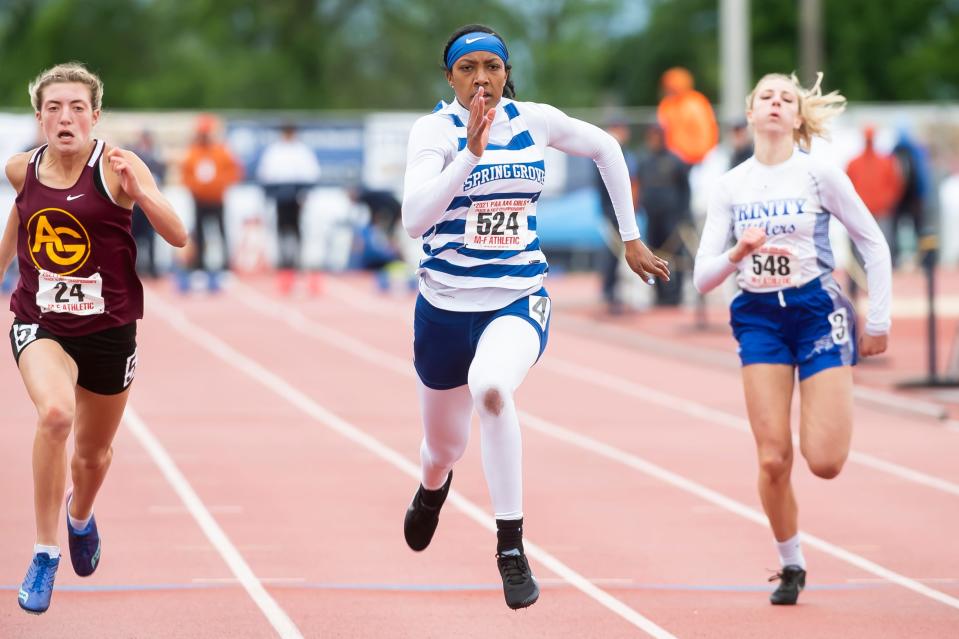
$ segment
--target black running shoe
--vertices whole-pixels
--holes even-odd
[[[440,491],[439,504],[434,506],[427,506],[422,500],[423,485],[419,486],[407,510],[404,522],[404,533],[407,544],[413,551],[421,551],[428,547],[437,528],[440,511],[449,491],[452,478],[451,470],[447,479]]]
[[[784,566],[780,572],[769,578],[769,581],[779,580],[780,584],[770,596],[770,602],[774,605],[796,605],[799,594],[805,587],[806,571],[799,566],[794,565]]]
[[[519,549],[510,549],[496,555],[498,568],[502,578],[505,598],[508,607],[515,610],[530,606],[538,600],[539,594],[539,588],[534,576],[532,574],[526,556]]]

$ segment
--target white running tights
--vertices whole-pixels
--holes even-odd
[[[479,417],[482,449],[482,459],[495,516],[499,519],[518,519],[522,517],[522,440],[513,394],[539,355],[539,336],[530,323],[518,316],[502,316],[490,323],[482,334],[469,370],[467,385],[447,390],[431,389],[419,382],[419,386],[425,436],[421,446],[422,483],[425,488],[435,490],[442,486],[454,464],[464,455],[469,439],[472,411],[474,406]]]

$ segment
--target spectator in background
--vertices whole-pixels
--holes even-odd
[[[680,229],[682,225],[692,225],[688,165],[666,147],[663,128],[655,124],[648,127],[645,134],[645,153],[640,157],[636,171],[640,207],[645,213],[647,220],[646,238],[649,245],[657,255],[677,267],[668,281],[657,279],[655,283],[656,293],[656,306],[676,306],[682,303],[683,270],[679,258],[687,255]]]
[[[141,277],[156,278],[158,274],[155,261],[154,240],[156,233],[139,204],[134,204],[132,216],[132,231],[137,247],[137,272]],[[156,152],[152,133],[147,130],[143,130],[131,150],[143,160],[157,184],[162,188],[166,172],[166,166],[159,158]]]
[[[917,239],[923,233],[923,229],[931,179],[925,151],[912,138],[908,131],[903,126],[899,131],[899,138],[891,153],[897,162],[902,179],[901,194],[894,208],[892,230],[892,241],[890,245],[893,267],[897,265],[901,248],[898,241],[898,230],[903,220],[911,223]]]
[[[731,132],[732,154],[730,159],[729,168],[733,168],[751,157],[754,152],[752,140],[747,121],[745,120],[739,120],[734,123],[731,128]]]
[[[290,294],[295,280],[295,271],[300,265],[302,240],[301,227],[301,211],[306,192],[319,181],[321,169],[314,151],[297,137],[297,128],[291,121],[281,127],[281,137],[266,147],[257,167],[256,178],[276,205],[277,234],[279,251],[278,267],[279,271],[278,286],[282,294]],[[320,277],[318,273],[312,273],[309,284],[312,293],[320,292]]]
[[[681,67],[675,67],[666,71],[661,78],[661,85],[664,95],[657,108],[657,119],[665,134],[665,146],[689,166],[699,164],[707,154],[718,143],[719,129],[713,110],[707,98],[701,93],[694,89],[694,79],[689,71]]]
[[[182,181],[194,198],[196,213],[194,227],[194,267],[207,272],[210,291],[217,291],[219,287],[218,271],[207,266],[206,254],[208,249],[206,225],[212,221],[219,231],[223,257],[221,269],[229,268],[228,248],[224,222],[224,196],[227,189],[242,178],[242,168],[225,144],[216,140],[215,134],[219,122],[212,115],[201,115],[197,120],[195,138],[187,150],[186,156],[181,165]],[[180,272],[179,284],[181,291],[189,291],[189,280],[186,272]]]
[[[387,291],[390,287],[390,270],[395,263],[402,260],[400,248],[396,240],[396,230],[401,218],[401,203],[392,192],[385,190],[370,189],[357,185],[348,190],[351,201],[367,207],[369,211],[369,221],[357,234],[356,265],[360,269],[376,271],[377,275],[376,282],[381,291]],[[405,270],[405,265],[401,264],[395,267],[399,270]]]
[[[604,221],[603,235],[606,249],[600,253],[599,262],[603,297],[608,313],[613,315],[621,313],[623,308],[618,289],[619,273],[619,266],[624,247],[619,235],[617,219],[612,201],[601,174],[597,170],[596,175],[596,188],[599,195]],[[628,147],[631,137],[631,132],[628,122],[621,118],[610,118],[607,122],[605,129],[619,144],[622,149],[629,174],[634,206],[636,202],[637,187],[636,176],[636,156]]]
[[[892,156],[878,153],[874,147],[875,129],[870,125],[863,128],[865,147],[861,154],[852,159],[845,170],[856,191],[876,220],[888,244],[892,247],[895,241],[894,209],[902,194],[903,188],[903,181],[896,159]],[[857,260],[861,263],[861,259],[857,254]]]

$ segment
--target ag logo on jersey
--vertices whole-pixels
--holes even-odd
[[[84,264],[90,253],[90,238],[85,228],[73,215],[61,209],[47,208],[36,212],[28,221],[27,226],[28,245],[32,259],[37,268],[49,271],[59,275],[67,275],[76,271]]]

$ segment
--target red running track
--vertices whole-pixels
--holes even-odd
[[[238,283],[220,297],[179,297],[162,285],[151,287],[140,332],[140,361],[128,420],[117,439],[115,461],[96,507],[104,543],[102,566],[92,578],[78,579],[64,562],[50,611],[39,618],[23,614],[14,599],[34,539],[29,459],[34,417],[11,359],[0,371],[8,425],[0,436],[0,477],[5,507],[0,516],[7,541],[0,550],[6,605],[0,605],[0,637],[629,637],[950,637],[959,630],[959,560],[953,532],[959,522],[959,433],[868,405],[857,405],[853,458],[837,481],[818,481],[800,464],[794,472],[811,575],[799,607],[782,609],[767,605],[767,577],[778,561],[755,494],[755,458],[745,421],[738,371],[611,339],[598,322],[593,333],[557,303],[549,349],[518,393],[524,428],[526,519],[532,564],[544,587],[540,603],[518,614],[505,608],[495,566],[488,498],[476,439],[456,470],[456,500],[447,505],[434,543],[422,554],[407,550],[399,527],[414,488],[420,427],[411,366],[410,298],[378,298],[368,279],[352,277],[331,278],[322,298],[278,298],[267,280]]]

